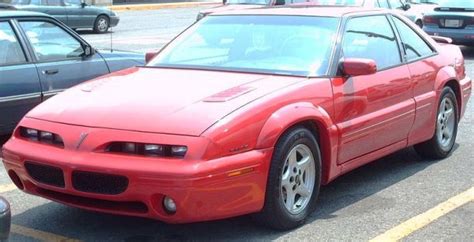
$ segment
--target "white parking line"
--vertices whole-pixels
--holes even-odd
[[[9,184],[1,185],[0,186],[0,193],[3,193],[15,190],[18,188],[12,183]]]

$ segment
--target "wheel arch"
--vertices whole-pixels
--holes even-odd
[[[337,172],[335,162],[335,148],[337,144],[337,129],[328,113],[321,107],[314,106],[312,103],[302,102],[288,105],[274,112],[264,125],[259,135],[256,148],[263,148],[274,147],[278,141],[286,131],[298,126],[303,126],[312,132],[318,142],[321,154],[322,174],[322,184],[327,184]]]
[[[455,94],[457,103],[458,123],[460,120],[460,116],[461,112],[463,109],[462,97],[462,93],[460,85],[458,81],[454,79],[450,79],[452,80],[448,80],[443,87],[450,87],[453,91]]]

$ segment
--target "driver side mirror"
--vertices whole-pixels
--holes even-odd
[[[410,9],[411,9],[411,5],[409,3],[405,3],[402,8],[405,12],[406,11]]]
[[[88,5],[87,4],[85,0],[81,0],[81,7],[84,8]]]
[[[84,52],[83,56],[85,57],[88,57],[93,56],[96,52],[94,48],[88,45],[86,47],[85,45]]]
[[[151,60],[157,56],[158,52],[148,52],[147,54],[146,52],[145,59],[145,63],[149,63]]]
[[[343,73],[347,76],[355,76],[368,75],[375,74],[377,71],[377,66],[375,61],[371,59],[353,58],[347,58],[342,61],[340,67]]]

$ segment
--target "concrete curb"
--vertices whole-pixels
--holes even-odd
[[[185,8],[203,6],[210,6],[222,4],[219,2],[179,2],[177,3],[170,3],[148,4],[141,4],[123,5],[119,5],[111,6],[107,7],[111,10],[116,11],[133,11],[154,10],[160,9],[179,8]]]

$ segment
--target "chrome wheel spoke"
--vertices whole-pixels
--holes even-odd
[[[315,184],[315,165],[313,155],[310,148],[302,143],[294,147],[288,154],[283,167],[280,184],[281,188],[283,202],[288,211],[292,214],[297,214],[304,210],[309,203]]]

